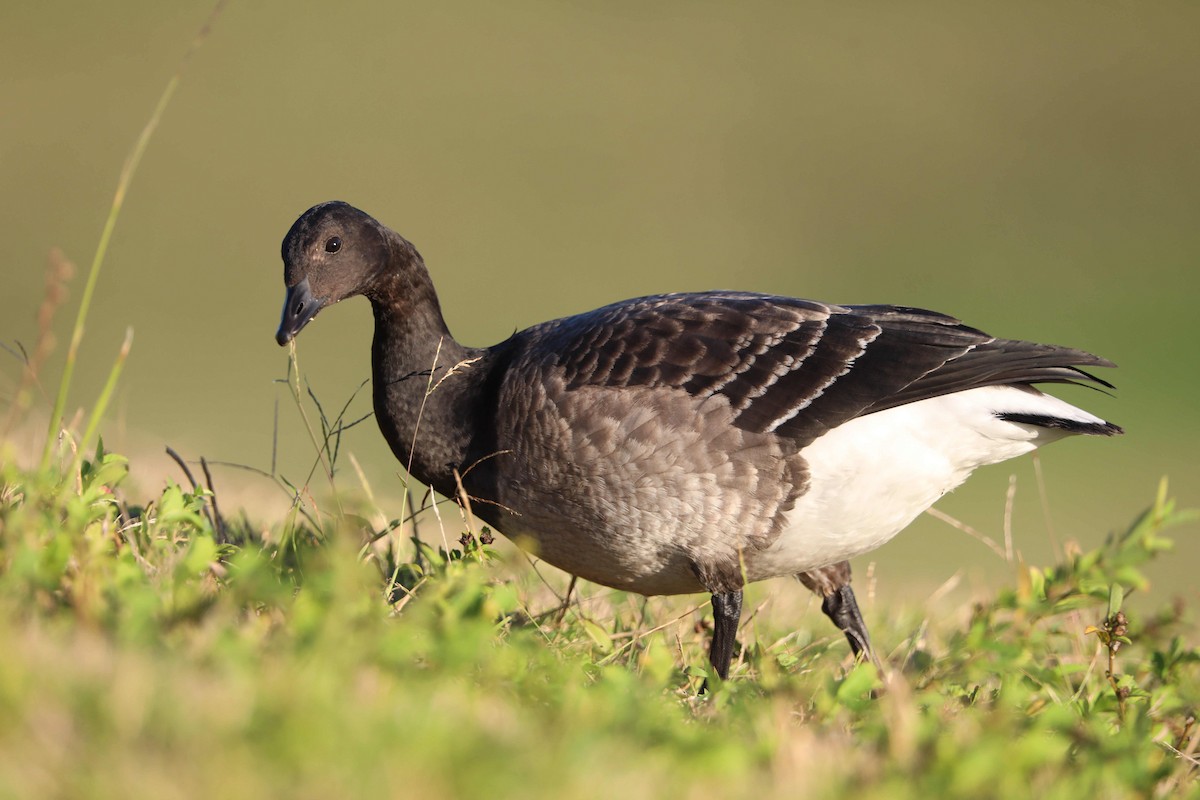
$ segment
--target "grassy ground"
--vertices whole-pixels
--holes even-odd
[[[1200,653],[1187,638],[1195,611],[1176,605],[1141,615],[1123,607],[1124,594],[1145,585],[1139,567],[1171,545],[1162,531],[1180,518],[1164,495],[1123,534],[1096,552],[1076,552],[1055,567],[1014,566],[1015,584],[971,609],[932,617],[921,607],[892,609],[869,620],[886,654],[887,677],[848,661],[846,645],[815,614],[794,634],[782,614],[758,613],[746,624],[734,677],[707,697],[696,694],[705,671],[706,609],[691,599],[653,602],[600,590],[561,604],[553,587],[469,533],[454,505],[389,524],[361,502],[303,500],[290,518],[265,524],[221,517],[208,490],[170,485],[149,501],[123,494],[126,459],[100,450],[73,469],[69,451],[44,469],[18,469],[6,455],[0,482],[0,705],[0,797],[492,797],[933,796],[1146,797],[1196,794]]]

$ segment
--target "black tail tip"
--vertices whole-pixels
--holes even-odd
[[[998,418],[1007,421],[1066,431],[1074,434],[1108,436],[1120,435],[1124,433],[1124,429],[1114,423],[1106,422],[1094,423],[1046,415],[1023,413],[1002,413],[997,414]]]

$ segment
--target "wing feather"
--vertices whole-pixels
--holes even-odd
[[[943,314],[901,306],[834,306],[806,300],[749,293],[697,293],[640,298],[531,328],[524,334],[537,344],[524,350],[550,360],[563,374],[568,389],[634,386],[675,388],[697,397],[724,395],[736,413],[734,425],[755,432],[771,431],[802,446],[854,417],[949,393],[998,384],[1048,382],[1111,385],[1078,367],[1110,367],[1112,363],[1081,350],[992,337]]]

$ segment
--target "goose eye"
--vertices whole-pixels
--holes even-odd
[[[325,244],[325,251],[329,253],[336,253],[341,249],[342,241],[340,237],[335,236],[328,239]]]

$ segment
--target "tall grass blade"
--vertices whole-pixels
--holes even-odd
[[[120,374],[127,359],[132,345],[133,331],[132,327],[128,327],[122,346],[111,369],[107,380],[99,397],[93,407],[84,435],[79,444],[72,469],[72,473],[78,468],[85,448],[95,434],[117,384]]]
[[[82,296],[49,424],[41,465],[43,471],[49,467],[58,435],[91,301],[114,229],[130,185],[142,157],[193,55],[206,40],[215,22],[228,0],[218,0],[205,23],[186,51],[176,71],[168,82],[147,123],[142,130],[123,166],[109,211],[92,262]]]

